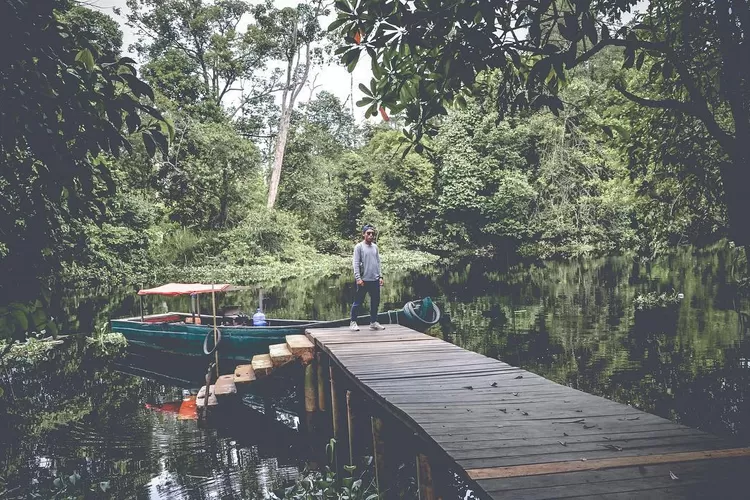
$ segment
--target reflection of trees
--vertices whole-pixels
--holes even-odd
[[[508,270],[493,271],[489,265],[475,263],[463,269],[447,271],[439,282],[444,288],[442,308],[450,314],[451,324],[442,326],[442,330],[451,330],[451,339],[461,346],[523,367],[561,383],[637,406],[660,415],[708,427],[717,432],[743,435],[745,424],[735,408],[744,408],[740,383],[746,375],[732,367],[741,365],[750,355],[731,360],[729,353],[741,348],[737,330],[744,331],[734,306],[735,294],[728,283],[731,249],[720,245],[703,251],[687,248],[646,265],[626,257],[583,259],[514,267]],[[637,294],[649,291],[673,291],[684,293],[686,297],[678,307],[636,314],[631,301]],[[699,401],[713,408],[697,412],[694,407]]]
[[[108,360],[92,355],[82,343],[73,345],[68,349],[51,350],[46,361],[35,365],[17,364],[8,369],[3,384],[6,393],[0,402],[0,423],[4,428],[0,434],[2,464],[9,481],[26,481],[26,486],[34,478],[42,481],[56,471],[69,473],[74,470],[96,477],[101,477],[97,462],[90,463],[84,459],[99,453],[103,443],[90,440],[92,421],[110,431],[116,425],[122,415],[137,408],[137,380],[105,368]],[[76,451],[72,455],[65,443],[76,442]],[[137,480],[136,475],[128,480]]]
[[[191,498],[210,498],[215,491],[223,497],[238,495],[243,498],[253,498],[264,488],[277,489],[297,475],[300,446],[295,432],[279,424],[287,433],[280,434],[265,421],[260,423],[249,414],[238,412],[237,420],[220,427],[201,428],[196,421],[178,421],[175,416],[144,409],[144,403],[156,404],[180,399],[181,394],[178,388],[124,374],[111,368],[111,360],[94,355],[81,344],[50,352],[49,361],[34,366],[24,364],[3,370],[1,382],[5,393],[0,399],[0,468],[9,488],[29,488],[34,478],[45,484],[57,473],[79,472],[86,482],[110,481],[112,488],[108,495],[121,498],[148,497],[150,488],[165,496],[181,496],[190,491]]]

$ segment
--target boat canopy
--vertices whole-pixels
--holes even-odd
[[[235,286],[228,284],[207,284],[195,283],[191,284],[181,283],[169,283],[161,286],[149,289],[139,290],[138,295],[158,295],[173,296],[191,294],[198,294],[216,292],[224,292],[244,288]]]

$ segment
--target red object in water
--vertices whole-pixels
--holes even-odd
[[[197,420],[197,413],[196,396],[192,395],[188,398],[183,400],[180,406],[177,418],[179,420]]]
[[[145,408],[158,412],[173,414],[176,414],[178,420],[197,420],[197,413],[196,396],[192,395],[180,401],[171,402],[160,404],[153,404],[145,403]]]
[[[182,402],[168,402],[161,404],[154,404],[154,405],[146,403],[144,408],[150,409],[154,411],[166,413],[178,413],[180,406]]]
[[[384,107],[381,106],[379,109],[381,116],[384,121],[388,122],[390,119]]]

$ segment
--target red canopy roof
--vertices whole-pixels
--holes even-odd
[[[192,284],[178,283],[169,283],[155,288],[139,290],[138,295],[161,295],[172,296],[188,294],[195,294],[227,291],[233,286],[229,284],[204,284],[196,283]]]

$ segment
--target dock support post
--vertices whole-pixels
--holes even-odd
[[[346,452],[347,442],[343,440],[344,431],[345,405],[345,393],[340,379],[337,375],[333,365],[329,365],[329,371],[331,398],[331,407],[333,431],[333,436],[336,442],[335,451],[335,468],[338,477],[342,469],[341,465],[346,461],[347,451]]]
[[[419,500],[434,500],[437,498],[435,494],[432,478],[432,472],[430,463],[428,457],[421,453],[418,453],[416,457],[417,483],[419,494]]]
[[[384,436],[385,429],[383,420],[378,417],[372,416],[371,420],[373,443],[373,450],[375,469],[376,486],[379,499],[390,498],[389,489],[393,487],[393,483],[390,476],[389,464],[387,463],[386,448]]]
[[[315,368],[312,362],[310,362],[304,365],[304,407],[308,431],[314,429],[314,420],[317,401],[316,389],[317,387],[315,379]]]
[[[349,465],[354,465],[354,454],[353,450],[354,434],[354,423],[352,407],[352,392],[348,389],[346,392],[347,416],[348,438],[349,460]]]
[[[317,393],[318,399],[318,409],[321,413],[326,411],[326,388],[325,369],[323,353],[319,351],[316,355],[317,367],[317,381],[318,389]]]

